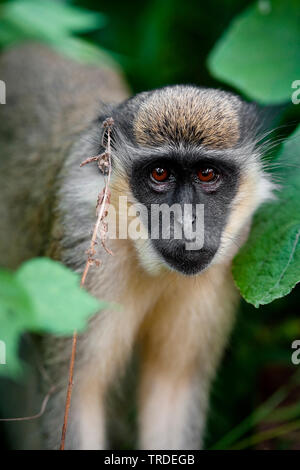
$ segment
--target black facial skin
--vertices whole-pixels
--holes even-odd
[[[133,164],[130,176],[130,183],[133,194],[138,202],[146,206],[148,210],[148,222],[149,238],[151,229],[150,220],[151,204],[167,204],[171,206],[175,204],[192,204],[193,210],[196,204],[204,204],[204,243],[202,248],[198,250],[186,250],[186,239],[179,240],[172,237],[174,226],[174,220],[173,216],[170,223],[171,239],[163,239],[160,232],[159,239],[151,239],[155,248],[170,267],[186,275],[195,275],[207,267],[218,250],[221,236],[229,214],[229,206],[235,195],[238,187],[239,172],[236,164],[226,159],[209,156],[203,152],[199,153],[187,153],[175,151],[168,154],[151,156],[136,160]],[[206,176],[205,168],[213,169],[215,177],[210,182],[202,182],[197,175],[200,168]],[[156,169],[167,169],[169,177],[163,181],[156,181],[152,171]],[[162,174],[162,170],[158,170],[158,175]]]

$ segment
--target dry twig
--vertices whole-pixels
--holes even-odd
[[[24,421],[36,419],[42,416],[45,410],[50,397],[54,392],[56,388],[55,386],[52,386],[47,394],[44,398],[41,407],[40,412],[34,415],[30,416],[13,418],[1,418],[0,421],[3,422],[20,421]]]
[[[110,191],[109,187],[111,175],[111,132],[114,122],[112,118],[107,118],[103,124],[104,130],[102,144],[105,150],[102,154],[88,158],[83,162],[81,163],[80,167],[92,162],[97,162],[99,168],[106,177],[105,186],[98,196],[96,207],[96,213],[97,219],[94,228],[89,249],[87,251],[87,259],[80,284],[83,288],[90,266],[94,264],[98,267],[101,261],[95,258],[97,241],[97,237],[100,233],[101,242],[103,247],[110,255],[114,254],[106,247],[107,225],[105,219],[107,215],[110,201]],[[60,450],[64,450],[65,446],[65,439],[67,430],[69,410],[70,408],[73,383],[73,377],[76,351],[77,341],[77,332],[75,331],[73,335],[72,344],[72,350],[69,371],[69,376],[66,400],[63,426],[60,446]],[[105,143],[105,137],[107,137],[107,141]]]

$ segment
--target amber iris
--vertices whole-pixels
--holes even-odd
[[[213,181],[216,177],[216,175],[215,171],[211,168],[202,168],[198,170],[197,174],[200,181],[205,182],[209,182]]]
[[[159,167],[153,169],[151,174],[153,179],[156,181],[161,182],[165,181],[168,179],[169,175],[169,173],[167,169]]]

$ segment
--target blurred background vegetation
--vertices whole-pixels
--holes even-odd
[[[300,80],[300,44],[299,33],[300,4],[298,0],[265,0],[254,3],[248,0],[212,0],[208,2],[173,0],[115,1],[89,0],[60,1],[52,0],[24,0],[6,1],[0,0],[0,47],[5,48],[23,40],[32,39],[43,42],[76,59],[101,65],[112,60],[120,65],[133,93],[174,83],[189,83],[238,91],[245,99],[256,100],[266,109],[267,127],[277,125],[275,136],[280,138],[290,135],[299,121],[300,105],[292,105],[292,80]],[[291,294],[257,309],[242,300],[235,330],[213,389],[205,448],[235,448],[300,449],[300,387],[295,377],[298,368],[291,363],[292,342],[300,337],[300,290],[297,286]]]

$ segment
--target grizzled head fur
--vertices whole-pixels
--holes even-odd
[[[243,140],[255,135],[257,119],[255,105],[243,102],[239,97],[231,93],[213,89],[201,88],[193,86],[176,85],[138,94],[116,107],[113,116],[119,129],[127,136],[132,143],[144,146],[171,145],[183,143],[212,148],[230,148],[235,146]],[[245,125],[247,130],[245,134]]]

